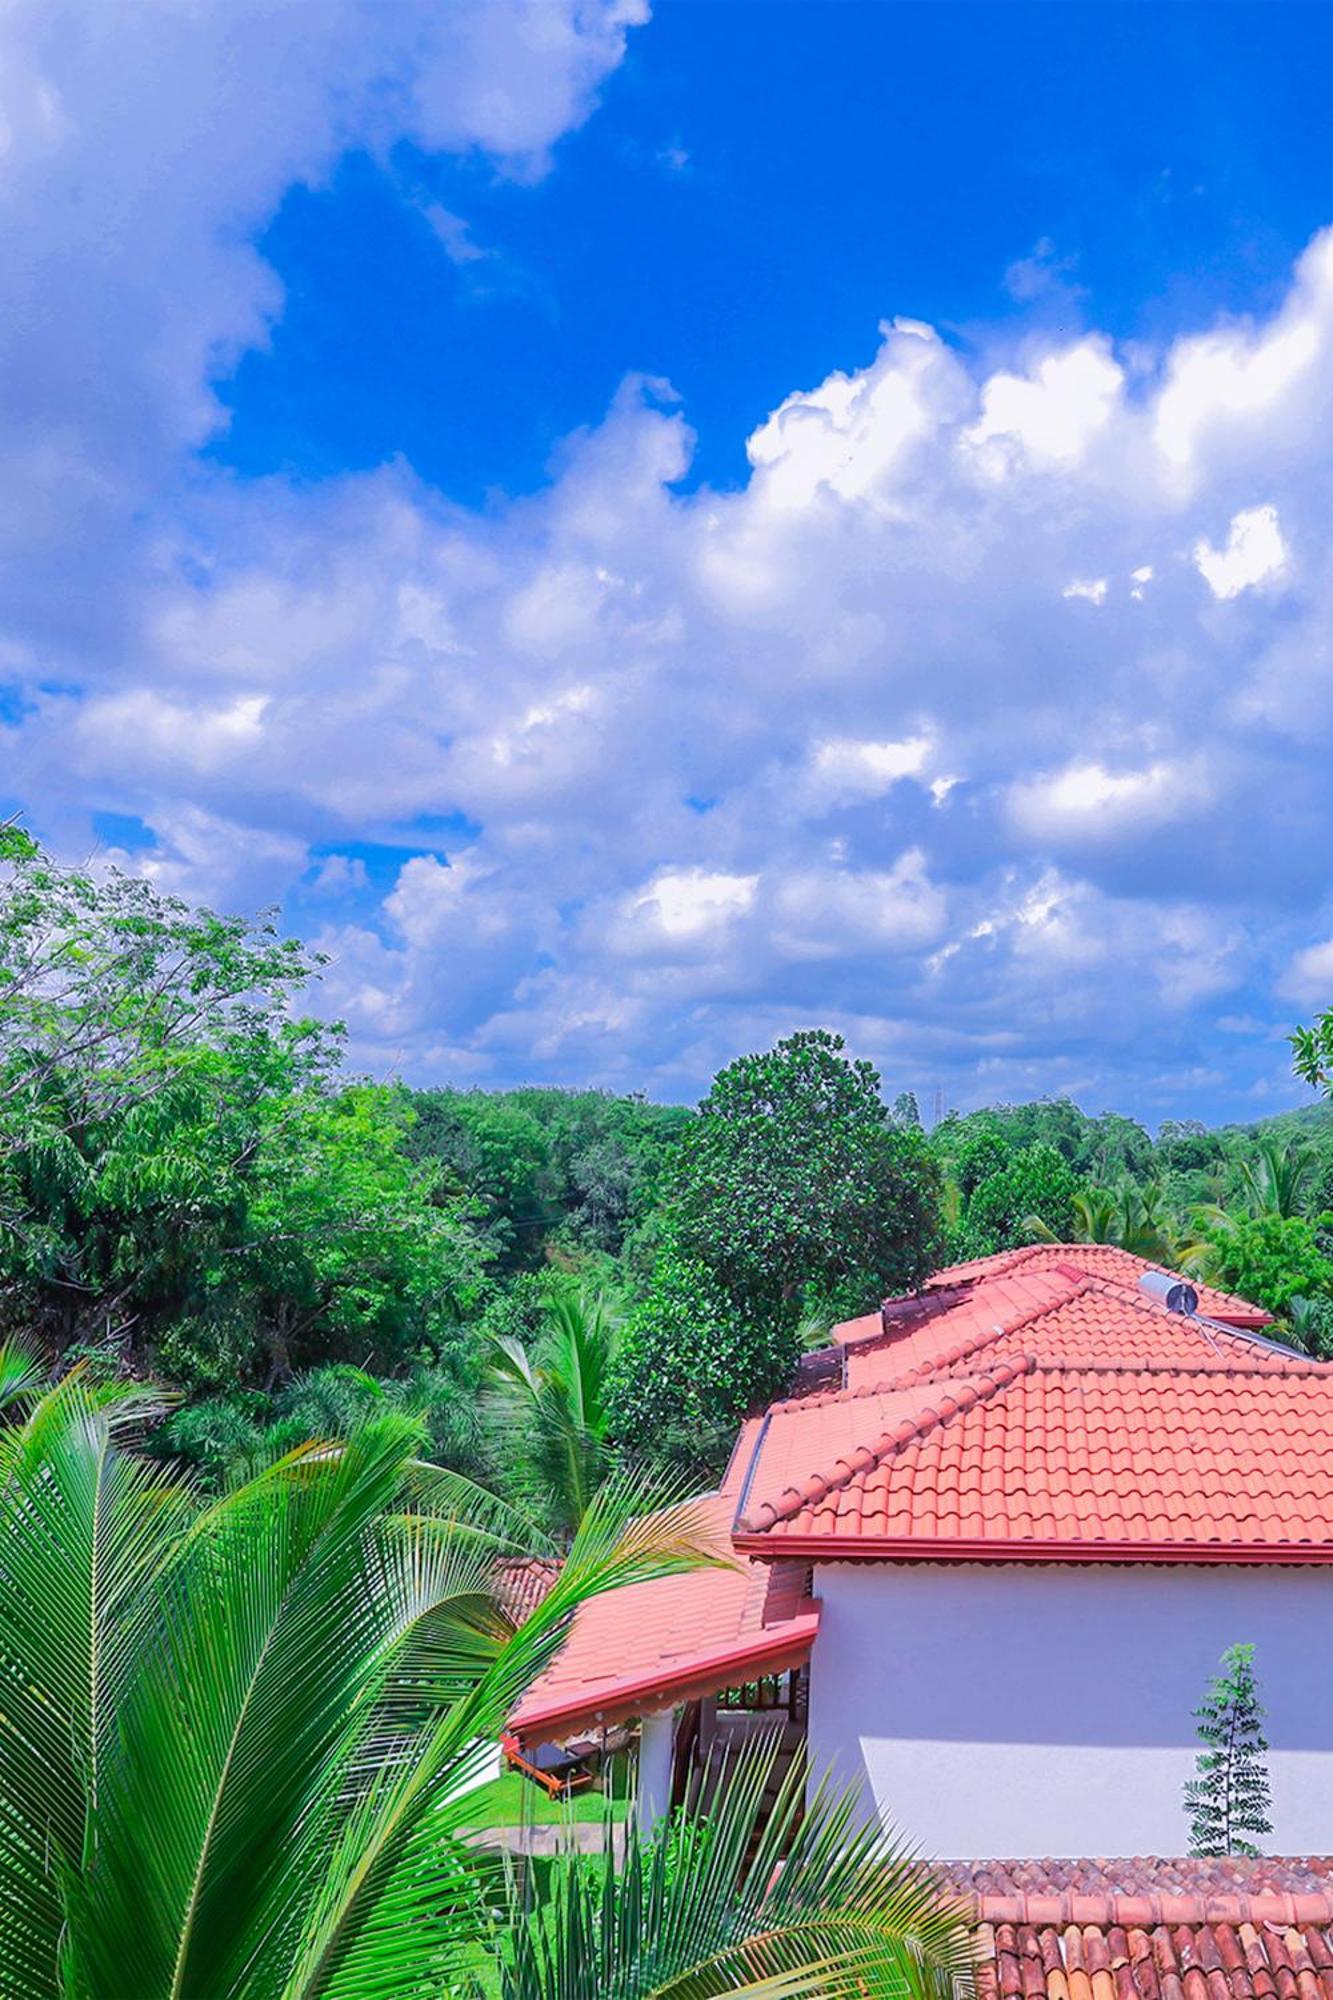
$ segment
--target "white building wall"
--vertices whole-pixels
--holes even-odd
[[[928,1854],[941,1858],[1180,1854],[1188,1847],[1182,1790],[1199,1747],[1192,1715],[1226,1645],[1251,1640],[1269,1742],[1274,1830],[1265,1851],[1290,1854],[1333,1852],[1333,1572],[1326,1570],[886,1565],[820,1567],[815,1577],[824,1612],[810,1668],[810,1737],[813,1767],[862,1784],[875,1806]]]

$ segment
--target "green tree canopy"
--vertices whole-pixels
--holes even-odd
[[[438,1349],[478,1304],[487,1264],[464,1201],[407,1156],[410,1113],[401,1093],[364,1086],[339,1089],[340,1030],[291,1011],[320,962],[270,925],[193,909],[133,876],[62,868],[11,827],[0,848],[0,1325],[31,1327],[51,1349],[96,1348],[134,1373],[157,1367],[186,1388],[278,1383],[293,1370],[334,1356],[388,1365],[423,1347]]]
[[[1074,1199],[1080,1183],[1062,1154],[1051,1144],[1039,1143],[1027,1146],[1012,1156],[1007,1166],[977,1183],[966,1207],[965,1230],[967,1255],[983,1255],[1029,1242],[1039,1233],[1059,1242],[1072,1240],[1076,1226]]]
[[[1263,1306],[1280,1318],[1286,1315],[1294,1297],[1308,1297],[1326,1291],[1333,1282],[1333,1266],[1323,1252],[1314,1224],[1302,1218],[1270,1214],[1214,1217],[1207,1235],[1191,1254],[1190,1265],[1209,1281]]]
[[[896,1124],[882,1101],[879,1076],[870,1063],[847,1059],[841,1037],[823,1030],[796,1033],[765,1053],[741,1058],[720,1072],[684,1137],[669,1190],[672,1225],[681,1253],[712,1271],[739,1312],[765,1313],[809,1296],[836,1309],[862,1310],[889,1292],[910,1288],[929,1274],[939,1252],[938,1173],[918,1128]]]
[[[612,1428],[616,1440],[645,1457],[678,1462],[704,1474],[720,1469],[734,1441],[736,1419],[786,1385],[800,1355],[798,1323],[791,1313],[740,1312],[714,1272],[669,1246],[659,1257],[651,1279],[622,1336],[610,1380]]]

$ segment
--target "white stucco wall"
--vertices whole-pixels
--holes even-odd
[[[1333,1571],[1283,1570],[848,1565],[818,1568],[815,1583],[824,1610],[811,1664],[810,1737],[814,1766],[863,1783],[876,1806],[928,1853],[941,1858],[1184,1853],[1189,1835],[1181,1794],[1198,1748],[1192,1715],[1226,1645],[1252,1640],[1269,1741],[1274,1830],[1266,1851],[1293,1854],[1333,1851]]]

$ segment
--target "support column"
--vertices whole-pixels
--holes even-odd
[[[669,1711],[644,1717],[640,1727],[637,1772],[636,1825],[640,1835],[647,1836],[668,1816],[670,1809],[674,1712]]]

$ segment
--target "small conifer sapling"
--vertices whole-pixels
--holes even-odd
[[[1265,1759],[1269,1746],[1262,1732],[1263,1710],[1257,1697],[1253,1644],[1235,1644],[1223,1652],[1220,1672],[1211,1678],[1201,1705],[1194,1711],[1198,1735],[1204,1746],[1196,1758],[1196,1777],[1185,1785],[1185,1806],[1190,1818],[1190,1853],[1201,1856],[1259,1855],[1258,1838],[1271,1832],[1269,1779]]]

